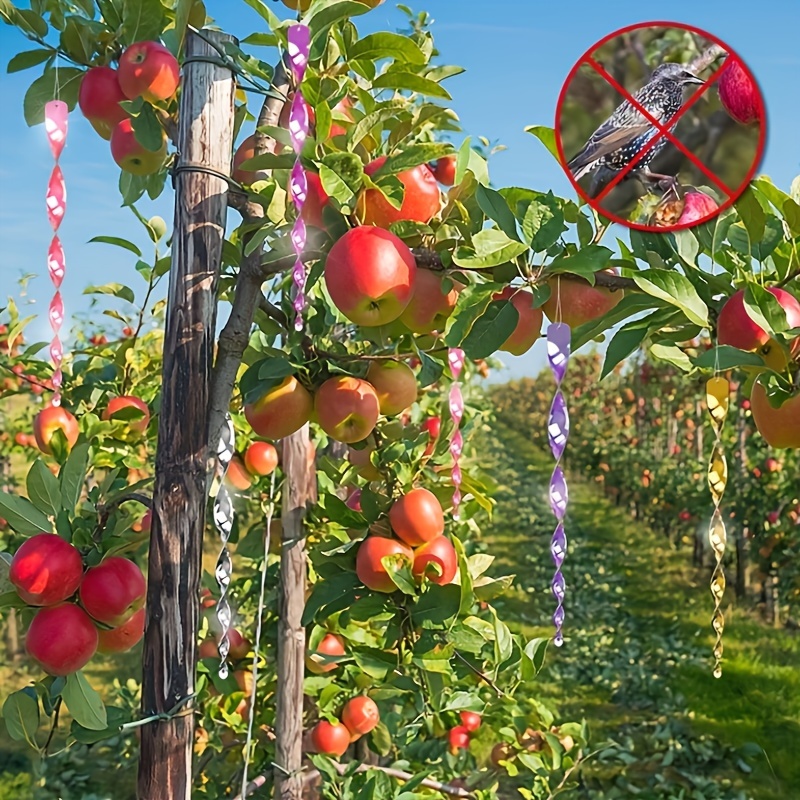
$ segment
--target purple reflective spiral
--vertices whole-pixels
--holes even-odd
[[[551,590],[557,604],[552,618],[555,628],[553,643],[560,647],[564,642],[562,630],[565,617],[563,603],[566,591],[566,583],[561,569],[567,552],[567,541],[564,522],[568,504],[568,488],[565,473],[560,465],[569,435],[569,416],[565,397],[560,387],[566,373],[570,356],[571,329],[566,323],[551,323],[547,330],[547,350],[550,367],[556,382],[556,389],[549,413],[547,427],[549,445],[556,461],[549,485],[549,500],[551,509],[558,523],[551,538],[550,549],[555,569],[551,584]]]
[[[309,109],[300,88],[308,63],[310,43],[310,32],[308,26],[301,24],[294,24],[288,28],[288,59],[295,90],[290,109],[289,122],[289,131],[292,143],[297,159],[291,173],[289,190],[297,212],[291,235],[291,240],[297,257],[292,272],[292,280],[295,289],[293,303],[295,314],[294,328],[301,331],[304,325],[303,314],[307,305],[305,296],[306,270],[302,257],[306,246],[307,234],[305,223],[301,215],[307,196],[308,187],[306,173],[299,158],[310,128]]]

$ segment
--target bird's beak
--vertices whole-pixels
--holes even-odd
[[[696,76],[691,73],[687,72],[686,75],[687,76],[684,80],[685,83],[690,84],[694,84],[703,85],[705,82],[705,80]]]

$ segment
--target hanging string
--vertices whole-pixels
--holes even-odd
[[[449,393],[449,407],[453,428],[449,446],[449,451],[453,461],[451,477],[454,488],[452,503],[454,520],[460,520],[460,513],[462,473],[460,465],[460,459],[463,449],[463,438],[460,427],[464,411],[463,397],[460,385],[459,378],[463,368],[465,355],[463,350],[459,348],[450,348],[448,352],[448,361],[453,381]]]
[[[54,369],[52,379],[54,390],[52,405],[58,407],[61,403],[61,389],[63,381],[62,365],[64,353],[60,333],[64,320],[64,307],[60,289],[65,273],[65,253],[57,233],[66,212],[66,186],[59,159],[66,143],[68,128],[68,105],[64,102],[58,99],[46,102],[44,118],[46,134],[55,162],[48,184],[45,199],[48,219],[54,234],[48,249],[47,262],[49,275],[55,290],[49,306],[48,314],[53,336],[49,350]]]
[[[724,377],[715,376],[708,381],[706,387],[707,407],[715,437],[708,468],[708,483],[714,507],[709,527],[709,541],[716,560],[710,583],[710,588],[714,601],[714,608],[711,624],[716,636],[713,648],[714,663],[713,674],[716,678],[721,677],[722,671],[721,664],[723,651],[722,638],[724,627],[724,619],[721,609],[721,605],[726,586],[723,562],[727,539],[727,532],[720,509],[721,501],[726,487],[728,474],[727,462],[721,440],[721,433],[728,413],[730,389],[729,382]]]
[[[276,470],[272,471],[269,495],[269,503],[266,518],[266,533],[264,542],[263,557],[260,574],[260,587],[254,646],[254,652],[252,666],[252,688],[249,703],[249,711],[247,731],[244,752],[244,764],[242,782],[241,796],[245,798],[248,782],[248,772],[251,755],[256,698],[256,689],[258,674],[258,663],[265,605],[265,593],[267,566],[271,537],[271,529],[275,508],[275,494]]]
[[[291,73],[295,90],[290,109],[289,122],[289,131],[296,159],[290,178],[290,193],[296,209],[296,217],[291,233],[291,239],[296,255],[296,259],[292,272],[292,280],[295,292],[293,303],[295,313],[294,330],[302,330],[304,325],[303,314],[307,305],[305,296],[306,272],[303,256],[307,240],[307,229],[301,214],[307,198],[308,186],[306,172],[302,165],[300,156],[310,128],[309,109],[300,88],[308,63],[310,43],[310,31],[307,25],[297,23],[288,28],[288,54]]]
[[[232,619],[232,611],[227,595],[232,575],[232,563],[228,545],[234,518],[234,512],[232,498],[225,481],[227,470],[234,453],[235,434],[231,417],[226,414],[226,423],[223,427],[217,450],[217,456],[221,471],[220,482],[213,504],[213,519],[221,540],[221,548],[215,570],[215,577],[220,590],[220,596],[216,606],[216,616],[220,626],[220,636],[218,644],[220,663],[218,674],[224,680],[229,674],[227,659],[230,649],[229,633]]]
[[[567,369],[570,357],[571,328],[564,322],[554,322],[547,326],[547,352],[549,364],[557,385],[549,413],[547,430],[550,447],[556,462],[549,484],[549,498],[551,509],[558,523],[551,538],[550,549],[555,568],[550,587],[557,604],[552,618],[555,628],[553,643],[559,647],[563,645],[564,601],[566,590],[566,584],[562,571],[562,567],[567,551],[567,541],[564,523],[568,502],[568,488],[565,474],[560,463],[564,453],[569,433],[569,418],[566,400],[561,388]]]

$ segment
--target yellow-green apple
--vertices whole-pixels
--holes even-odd
[[[179,85],[180,73],[178,62],[174,55],[160,43],[153,41],[142,41],[130,45],[120,57],[118,75],[121,88],[126,97],[132,100],[141,97],[152,103],[162,102],[170,99],[175,93]]]
[[[61,406],[48,406],[38,413],[34,419],[33,426],[34,436],[38,447],[44,454],[52,454],[51,441],[56,431],[60,430],[66,439],[68,447],[71,448],[76,443],[79,433],[77,418]]]
[[[117,71],[108,66],[91,67],[84,75],[79,88],[78,103],[80,110],[99,135],[106,140],[110,139],[113,129],[119,122],[128,117],[128,113],[118,104],[127,99],[120,86]]]
[[[40,609],[32,620],[26,635],[26,651],[48,674],[56,676],[66,676],[84,667],[96,652],[98,644],[98,632],[91,619],[83,609],[73,603],[64,603]]]
[[[501,350],[517,355],[521,355],[528,351],[540,335],[543,318],[542,309],[534,307],[535,298],[529,290],[508,286],[493,296],[494,300],[509,300],[518,312],[519,317],[516,327],[500,348]]]
[[[70,543],[53,533],[40,533],[29,538],[18,548],[11,561],[9,571],[9,578],[23,602],[33,606],[48,606],[57,604],[69,598],[77,591],[83,577],[83,563],[79,551]]]
[[[438,159],[432,168],[432,172],[435,178],[442,184],[446,186],[452,186],[455,181],[457,155],[449,155]]]
[[[123,625],[110,629],[98,629],[98,652],[105,653],[115,653],[128,651],[142,639],[144,633],[145,615],[145,608],[143,607],[136,611]]]
[[[329,379],[320,386],[315,396],[315,412],[321,428],[334,440],[345,443],[361,441],[371,433],[377,423],[380,412],[378,395],[374,387],[365,380],[349,376],[338,376]]]
[[[246,467],[251,474],[261,476],[268,476],[274,471],[278,464],[278,453],[273,443],[256,441],[252,443],[245,452],[244,461]]]
[[[79,590],[80,602],[88,614],[95,620],[115,627],[123,624],[144,605],[146,593],[146,581],[141,569],[132,561],[122,557],[112,556],[106,558],[98,565],[87,570]]]
[[[440,535],[420,546],[415,548],[412,572],[418,580],[422,580],[423,576],[427,576],[429,580],[440,585],[448,584],[453,581],[458,571],[458,561],[454,547],[447,537]],[[438,566],[439,570],[431,569],[430,564]]]
[[[148,426],[150,418],[150,413],[147,404],[139,398],[135,396],[119,396],[110,399],[106,408],[102,414],[102,419],[107,420],[112,420],[122,409],[132,408],[141,413],[131,415],[127,412],[123,418],[128,421],[130,429],[139,433],[144,433]]]
[[[162,131],[162,143],[160,148],[155,151],[149,150],[137,140],[130,119],[124,119],[115,126],[111,136],[111,151],[113,159],[122,170],[136,175],[143,176],[157,172],[164,162],[167,153],[166,142],[166,136]]]
[[[424,269],[417,269],[414,289],[409,303],[400,316],[400,321],[410,330],[416,333],[427,333],[443,329],[447,319],[453,313],[458,297],[458,291],[454,282],[448,292],[444,291],[443,282],[447,275]]]
[[[685,194],[684,199],[684,205],[680,216],[677,221],[676,225],[685,225],[702,222],[719,210],[719,206],[715,199],[704,193],[696,191],[690,191]]]
[[[436,179],[427,165],[423,164],[395,175],[404,187],[403,201],[399,209],[394,207],[378,189],[367,189],[361,194],[357,206],[357,214],[364,225],[373,225],[388,229],[393,223],[403,220],[417,221],[427,225],[439,211],[441,204],[440,190]],[[381,168],[388,158],[382,155],[368,164],[364,169],[365,175],[372,176]]]
[[[621,300],[624,295],[622,290],[613,291],[604,287],[590,285],[586,280],[579,278],[564,278],[556,277],[547,282],[551,289],[551,295],[541,308],[551,322],[562,321],[574,329],[587,322],[603,316],[611,311]],[[615,275],[614,269],[602,271]]]
[[[423,545],[442,535],[444,528],[444,518],[442,506],[436,496],[426,488],[418,487],[410,491],[393,502],[389,512],[389,521],[392,529],[399,538],[408,545],[415,547]]]
[[[371,461],[371,454],[376,450],[374,442],[370,442],[365,447],[358,449],[348,447],[348,458],[351,464],[358,467],[358,474],[363,478],[369,481],[379,480],[381,475],[378,469]]]
[[[408,305],[411,299],[417,274],[416,262],[412,253],[402,240],[390,232],[370,226],[359,226],[348,231],[331,247],[324,269],[325,285],[336,307],[349,319],[359,325],[372,326],[384,325],[397,319]]]
[[[753,419],[760,434],[767,443],[776,449],[800,448],[800,394],[796,394],[783,403],[779,408],[773,408],[770,403],[766,391],[760,382],[756,381],[753,385],[750,401]]]
[[[308,422],[312,414],[313,400],[308,390],[293,376],[288,376],[277,386],[267,391],[263,396],[253,403],[246,405],[244,410],[246,419],[257,435],[272,439],[281,439],[295,432]]]
[[[726,59],[717,83],[720,100],[723,106],[733,119],[744,124],[760,121],[762,105],[758,88],[740,60],[734,56],[729,55]]]
[[[371,590],[386,593],[393,593],[397,588],[382,562],[384,557],[397,557],[407,561],[409,566],[413,563],[413,550],[402,542],[396,539],[373,535],[368,535],[359,546],[356,558],[356,573],[360,581]]]
[[[372,362],[366,376],[367,380],[374,388],[377,393],[381,413],[388,416],[393,416],[399,414],[413,404],[417,398],[417,384],[416,377],[412,369],[406,364],[400,361],[386,360]]]
[[[346,652],[343,639],[339,636],[328,632],[322,639],[316,649],[309,651],[306,657],[306,665],[309,671],[315,674],[320,674],[330,672],[338,668],[338,663],[334,661],[330,661],[325,657],[338,657],[345,656]]]

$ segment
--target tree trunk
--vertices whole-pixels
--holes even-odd
[[[194,725],[191,697],[195,690],[199,606],[198,600],[209,466],[217,448],[208,446],[209,389],[216,324],[216,291],[227,212],[227,182],[220,177],[186,167],[199,166],[229,175],[233,138],[233,106],[235,83],[230,71],[206,60],[186,63],[183,74],[178,143],[180,157],[175,183],[175,220],[165,333],[161,405],[149,559],[148,612],[144,644],[142,700],[144,716],[180,709],[172,718],[148,723],[142,727],[138,785],[139,800],[188,800],[191,795],[191,767]],[[185,57],[218,58],[216,51],[199,36],[188,33]],[[232,36],[209,31],[203,35],[217,42],[235,41]]]
[[[779,578],[776,566],[772,564],[765,583],[765,615],[767,623],[776,628],[781,627],[780,612],[779,585]]]
[[[305,633],[302,622],[305,599],[306,568],[305,533],[305,517],[308,505],[316,497],[316,478],[314,466],[314,452],[309,440],[309,428],[306,424],[301,430],[283,440],[282,455],[285,478],[283,491],[281,563],[280,568],[276,727],[277,740],[276,746],[275,797],[281,800],[301,800],[304,786],[301,773],[303,724],[303,687],[305,648]]]

